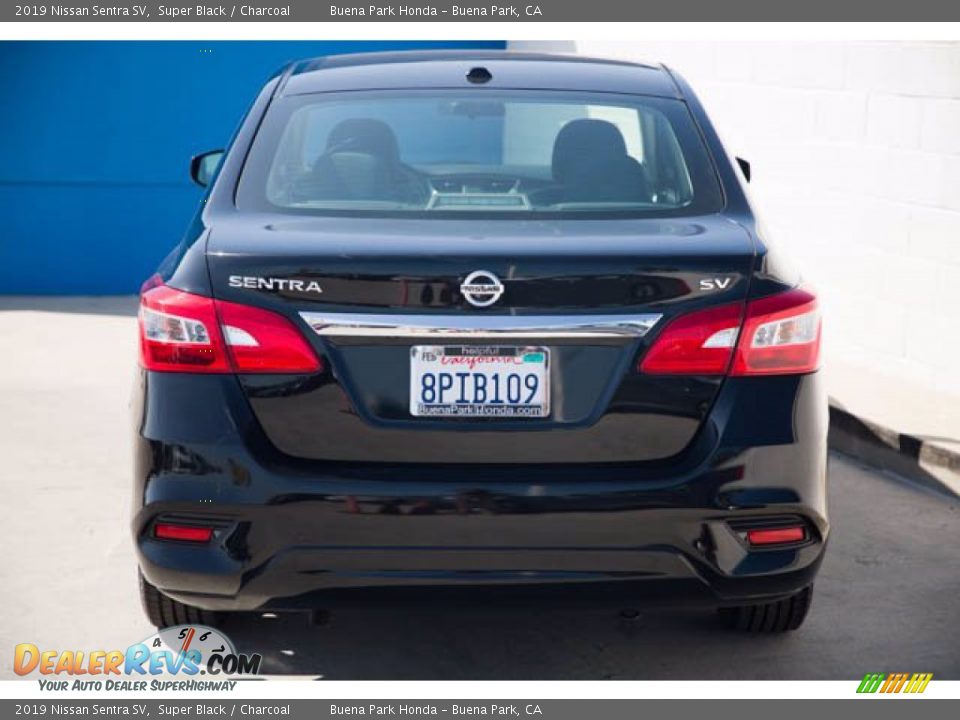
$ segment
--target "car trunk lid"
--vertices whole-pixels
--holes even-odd
[[[678,457],[695,437],[723,380],[715,376],[643,375],[636,366],[651,341],[674,316],[695,310],[744,301],[755,254],[748,234],[720,214],[689,219],[536,221],[402,220],[244,215],[216,226],[207,247],[215,297],[281,312],[295,322],[326,362],[328,370],[316,376],[244,375],[240,380],[267,438],[282,452],[301,458],[343,461],[467,463],[649,462]],[[512,352],[516,347],[543,354],[549,402],[547,415],[528,417],[446,417],[413,415],[411,372],[418,351],[457,348],[467,353]],[[500,281],[501,294],[483,292],[486,274],[472,290],[483,306],[471,304],[469,278],[480,270]]]

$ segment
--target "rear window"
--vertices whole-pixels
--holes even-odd
[[[701,214],[720,210],[722,195],[709,157],[685,103],[669,99],[599,94],[577,96],[555,93],[496,92],[485,90],[470,92],[455,91],[316,94],[284,98],[273,104],[256,138],[242,174],[237,198],[241,209],[303,214],[394,215],[478,215],[495,217],[591,215],[667,216]]]

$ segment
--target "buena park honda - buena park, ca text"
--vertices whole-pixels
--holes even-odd
[[[539,5],[526,5],[522,7],[514,5],[451,6],[449,9],[432,6],[394,5],[344,6],[330,5],[330,17],[438,17],[445,14],[454,17],[535,17],[544,15]],[[185,7],[157,6],[156,11],[160,17],[169,19],[255,17],[291,17],[290,5],[279,6],[229,5],[198,5]],[[23,17],[116,17],[151,18],[152,12],[147,4],[127,6],[74,6],[51,4],[47,5],[15,5],[15,15]]]
[[[516,5],[490,5],[464,6],[452,5],[449,9],[436,7],[429,5],[422,6],[400,5],[375,5],[352,7],[330,5],[330,13],[331,17],[342,16],[371,17],[435,17],[448,14],[452,17],[518,17],[524,16],[531,17],[544,15],[540,7],[534,4],[521,7]]]

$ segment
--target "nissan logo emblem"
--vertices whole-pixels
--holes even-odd
[[[460,291],[469,303],[478,307],[487,307],[496,302],[504,292],[504,287],[497,276],[491,272],[483,270],[477,270],[468,275],[460,286]]]

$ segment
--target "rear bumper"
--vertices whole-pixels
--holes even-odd
[[[140,565],[147,580],[180,601],[212,609],[286,609],[384,603],[530,603],[617,605],[683,601],[720,605],[784,597],[813,581],[829,534],[825,497],[827,416],[820,376],[727,380],[706,424],[684,458],[668,466],[608,465],[505,466],[341,464],[291,460],[270,446],[256,422],[235,377],[143,373],[137,408],[136,510],[132,525]],[[751,551],[740,536],[738,522],[795,516],[807,525],[809,540],[791,547]],[[217,525],[214,541],[202,546],[153,539],[153,522],[170,518]]]

